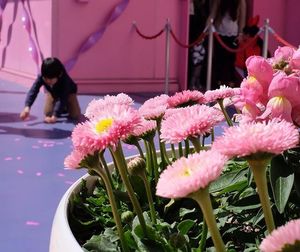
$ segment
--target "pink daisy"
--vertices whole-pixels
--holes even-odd
[[[139,109],[139,113],[147,120],[153,120],[161,118],[164,114],[168,106],[168,103],[167,103],[169,96],[164,94],[162,94],[162,95],[151,98],[143,103]]]
[[[263,252],[276,252],[283,251],[282,249],[287,247],[292,248],[294,247],[294,249],[288,251],[299,251],[300,247],[300,219],[296,219],[298,220],[292,220],[287,223],[283,226],[280,227],[275,230],[264,239],[260,245],[260,250]],[[297,245],[295,244],[297,241]]]
[[[198,104],[204,103],[204,96],[200,91],[192,90],[194,91],[188,90],[183,90],[185,91],[175,93],[173,96],[169,97],[168,102],[169,107],[172,108],[184,107],[193,105]]]
[[[64,165],[66,169],[74,169],[81,168],[80,163],[85,157],[86,155],[85,153],[75,149],[66,157],[64,161]]]
[[[211,147],[226,155],[229,157],[243,157],[253,155],[257,153],[280,154],[285,150],[296,146],[299,141],[299,133],[293,124],[285,121],[272,120],[268,122],[243,124],[242,125],[226,128],[222,137],[217,138]]]
[[[140,124],[136,126],[133,130],[132,136],[133,135],[137,137],[144,137],[142,136],[147,135],[147,133],[152,132],[156,130],[156,121],[150,120],[148,120],[142,119]]]
[[[237,92],[238,91],[233,88],[228,87],[224,85],[221,85],[219,89],[213,90],[209,90],[205,92],[204,96],[207,103],[214,102],[218,100],[222,100],[226,98],[232,97],[235,95],[236,95]]]
[[[287,46],[282,46],[284,47],[279,47],[275,50],[274,55],[274,59],[273,59],[275,63],[280,63],[278,62],[284,61],[288,62],[292,58],[295,51],[296,50],[291,47]]]
[[[140,123],[141,118],[136,110],[126,105],[108,104],[103,110],[100,116],[93,118],[93,119],[77,125],[74,129],[72,133],[72,137],[73,145],[81,151],[92,154],[96,151],[102,150],[108,147],[112,147],[114,148],[118,141],[124,138],[133,131],[134,127]]]
[[[190,137],[197,137],[204,134],[209,133],[214,126],[218,123],[224,119],[222,112],[217,109],[204,105],[197,105],[193,106],[180,109],[180,112],[172,114],[162,121],[161,130],[161,139],[168,143],[178,143]]]
[[[93,99],[88,105],[85,114],[86,117],[90,119],[96,117],[102,113],[104,108],[107,108],[108,105],[115,105],[117,104],[127,106],[132,106],[133,104],[133,100],[127,95],[123,93],[121,93],[115,96],[106,95],[103,99]]]
[[[222,172],[224,165],[227,160],[225,156],[217,152],[209,150],[210,151],[202,151],[199,153],[193,154],[188,157],[189,158],[183,157],[177,160],[171,165],[170,165],[162,172],[158,181],[156,191],[156,195],[167,198],[177,198],[186,197],[190,194],[197,191],[201,188],[206,188],[210,183],[218,178]]]
[[[185,111],[187,109],[185,108],[168,108],[165,113],[165,114],[163,118],[165,119],[176,113],[181,113],[181,111]],[[198,105],[194,105],[192,106],[196,106]]]

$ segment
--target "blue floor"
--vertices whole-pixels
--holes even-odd
[[[43,92],[40,93],[32,108],[30,120],[20,122],[19,113],[23,109],[27,88],[15,83],[0,80],[0,132],[1,136],[0,159],[1,164],[0,171],[0,252],[48,252],[49,241],[52,222],[59,200],[70,185],[84,174],[85,170],[64,170],[63,163],[65,156],[71,152],[71,144],[70,135],[75,125],[63,119],[55,124],[43,124]],[[79,95],[79,101],[83,112],[91,99],[100,96]],[[130,146],[126,146],[126,154],[133,154],[137,152]],[[142,96],[133,96],[137,102],[141,102],[147,98]]]

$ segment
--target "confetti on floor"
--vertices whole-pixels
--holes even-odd
[[[39,222],[35,221],[26,221],[26,225],[31,226],[38,226],[41,224]]]

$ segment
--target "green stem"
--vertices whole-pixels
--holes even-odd
[[[103,151],[99,153],[99,156],[100,162],[106,173],[108,179],[110,183],[113,190],[115,189],[115,188],[112,178],[111,173],[108,168],[107,163],[104,157],[104,153]],[[121,201],[117,200],[116,201],[117,208],[120,208],[120,202]]]
[[[205,146],[205,138],[207,138],[203,135],[201,139],[201,145],[204,146]]]
[[[233,126],[233,123],[226,110],[224,107],[223,103],[223,99],[218,99],[217,101],[223,113],[225,118],[228,125],[229,126]]]
[[[202,148],[201,146],[200,139],[198,138],[192,137],[188,138],[190,139],[196,151],[196,152],[200,152]]]
[[[205,219],[203,219],[203,223],[202,230],[201,239],[199,245],[199,250],[200,252],[204,252],[205,250],[206,241],[207,237],[208,231],[207,223],[206,223]]]
[[[157,183],[159,175],[157,159],[157,157],[154,141],[152,138],[149,142],[149,145],[151,153],[153,167],[154,173],[154,178],[156,183]]]
[[[226,251],[224,243],[222,239],[219,231],[217,225],[213,212],[213,210],[208,189],[208,187],[207,187],[203,189],[201,188],[196,192],[193,193],[189,196],[193,199],[198,203],[201,208],[204,217],[211,235],[215,248],[217,252],[224,252]]]
[[[108,178],[111,185],[114,190],[115,188],[114,189],[113,179],[112,181],[111,173],[108,168],[107,163],[104,157],[104,153],[103,151],[99,153],[99,158],[102,166],[103,166]]]
[[[187,139],[183,142],[185,142],[185,157],[189,157],[188,156],[190,152],[189,140]]]
[[[108,195],[109,200],[111,207],[113,215],[116,225],[117,229],[121,244],[122,250],[126,252],[130,250],[129,249],[127,243],[125,239],[123,228],[121,221],[120,215],[119,215],[117,206],[112,187],[109,179],[107,175],[102,169],[103,168],[99,167],[94,169],[93,169],[102,179],[105,185]]]
[[[269,197],[267,183],[266,172],[270,159],[263,159],[261,160],[247,160],[249,164],[253,174],[254,180],[256,184],[259,196],[263,211],[265,220],[269,234],[270,233],[275,229],[275,226]]]
[[[211,143],[213,143],[215,138],[215,134],[214,127],[211,131]]]
[[[127,165],[122,148],[119,142],[118,144],[115,151],[112,150],[120,175],[125,186],[127,190],[128,194],[133,206],[135,213],[136,213],[140,223],[142,229],[145,236],[147,236],[146,224],[143,215],[142,209],[138,201],[131,184],[127,175]]]
[[[151,219],[153,224],[156,224],[156,212],[154,206],[153,199],[151,191],[150,184],[146,176],[145,172],[143,172],[140,176],[144,183],[148,200],[149,204],[150,212]]]
[[[183,157],[183,151],[182,142],[179,142],[178,145],[179,157]]]
[[[176,152],[174,144],[171,144],[172,156],[175,161],[177,159]]]
[[[145,157],[142,149],[138,141],[134,144],[136,146],[139,152],[141,158],[145,159]]]
[[[148,175],[149,173],[152,179],[154,177],[154,173],[153,169],[152,160],[151,149],[148,142],[145,140],[144,139],[144,143],[146,151],[146,169],[148,173]]]
[[[169,163],[170,165],[170,162],[167,155],[165,144],[166,143],[162,142],[160,135],[162,134],[160,133],[161,127],[161,120],[163,119],[158,119],[156,120],[157,126],[158,137],[160,150],[162,163],[162,169],[166,168]]]

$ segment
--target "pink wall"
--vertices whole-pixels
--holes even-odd
[[[8,1],[6,8],[3,14],[3,22],[1,34],[0,49],[0,54],[1,68],[0,77],[26,84],[34,78],[37,72],[37,67],[33,60],[29,51],[29,37],[27,32],[23,26],[22,20],[23,14],[23,9],[21,1]],[[38,39],[40,43],[42,51],[46,54],[51,54],[51,1],[40,1],[42,0],[32,2],[31,7],[33,13],[36,21],[36,25],[38,32]]]
[[[146,40],[140,37],[135,31],[132,24],[134,20],[142,32],[148,35],[153,35],[163,28],[168,18],[174,31],[183,43],[187,43],[188,9],[188,0],[130,0],[128,6],[119,18],[107,28],[103,36],[91,49],[80,56],[74,68],[69,73],[79,85],[79,91],[83,93],[97,92],[101,93],[112,92],[137,92],[141,91],[154,92],[164,92],[165,72],[165,34],[154,40]],[[29,2],[32,8],[33,17],[37,24],[38,36],[44,56],[57,56],[64,62],[71,58],[88,36],[100,27],[112,10],[122,0],[87,0],[83,1],[77,0],[37,0]],[[12,39],[8,47],[6,61],[0,73],[0,77],[8,78],[7,72],[8,68],[14,79],[19,79],[26,84],[30,84],[36,73],[36,66],[28,51],[28,36],[22,25],[21,18],[20,3],[16,20],[13,26]],[[170,42],[170,59],[169,90],[173,92],[184,88],[186,84],[187,49],[179,47],[171,37]],[[2,37],[6,42],[10,21],[13,14],[13,5],[10,1],[4,13],[4,23],[2,31]],[[1,54],[5,43],[1,43]]]
[[[300,3],[299,0],[286,0],[285,2],[286,6],[285,11],[285,17],[284,21],[286,25],[285,26],[286,28],[284,32],[284,37],[290,43],[297,47],[299,46],[300,42],[300,34],[299,30],[300,18],[299,11],[300,7]]]
[[[253,15],[260,14],[260,25],[263,26],[265,18],[269,18],[271,28],[273,28],[275,32],[287,41],[297,47],[300,42],[300,33],[296,31],[300,21],[299,9],[300,7],[300,1],[296,0],[282,0],[262,1],[254,0],[253,9]],[[279,46],[284,45],[280,43],[270,34],[269,43],[270,47],[270,51],[272,52]]]

